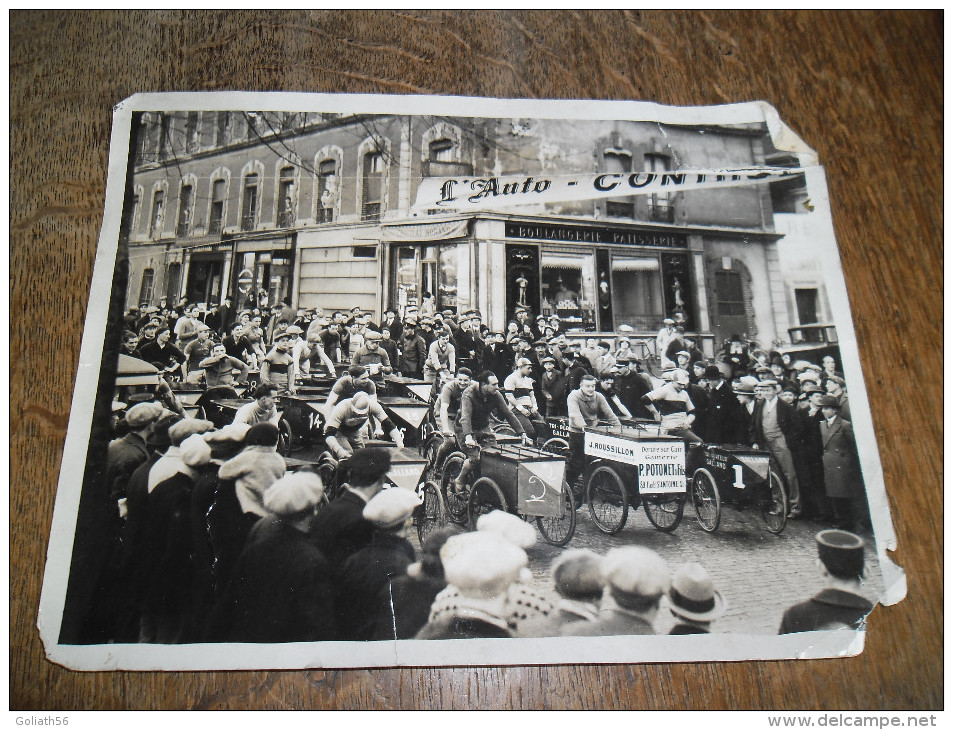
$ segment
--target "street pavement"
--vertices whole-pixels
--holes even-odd
[[[776,635],[785,609],[811,596],[825,585],[816,562],[817,552],[814,534],[826,526],[807,520],[790,520],[780,536],[768,532],[758,510],[737,511],[725,506],[718,530],[712,534],[702,530],[689,502],[682,522],[672,534],[663,533],[652,526],[641,509],[629,511],[626,527],[615,535],[606,535],[597,529],[584,505],[578,512],[576,532],[565,549],[549,545],[539,535],[537,544],[527,551],[533,576],[532,587],[555,602],[559,599],[552,587],[549,573],[551,564],[567,548],[588,548],[602,555],[614,547],[637,545],[653,549],[667,560],[673,570],[683,563],[699,562],[707,569],[728,604],[726,614],[712,626],[713,632]],[[867,597],[875,603],[882,587],[882,579],[871,536],[863,535],[867,541]],[[658,633],[667,633],[675,622],[664,602],[655,625]]]

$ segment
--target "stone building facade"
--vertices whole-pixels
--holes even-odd
[[[773,199],[768,184],[623,197],[465,213],[411,210],[423,177],[485,178],[517,174],[528,177],[599,172],[645,173],[688,168],[722,169],[763,165],[775,152],[763,125],[688,127],[619,121],[210,111],[142,114],[134,131],[134,164],[127,204],[129,274],[126,305],[157,304],[161,297],[211,304],[229,297],[235,310],[287,299],[297,308],[349,309],[357,305],[379,317],[387,307],[400,311],[431,293],[438,309],[479,309],[490,328],[503,330],[519,303],[546,315],[557,313],[568,330],[591,336],[613,333],[625,323],[648,340],[666,316],[674,316],[711,351],[732,333],[767,343],[783,337],[794,320],[780,260]]]

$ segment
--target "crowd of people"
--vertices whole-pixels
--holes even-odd
[[[536,317],[522,307],[503,333],[488,331],[479,312],[387,312],[379,325],[357,307],[347,312],[293,310],[286,301],[267,312],[231,312],[228,301],[209,312],[183,301],[181,311],[147,307],[127,314],[122,351],[152,363],[164,374],[158,389],[116,409],[116,437],[108,447],[103,504],[104,562],[89,619],[90,636],[111,642],[278,641],[579,634],[650,633],[661,605],[679,618],[678,634],[706,631],[725,608],[704,567],[692,564],[671,572],[662,558],[640,547],[618,548],[603,556],[570,550],[551,566],[555,606],[522,583],[532,527],[508,515],[481,518],[476,534],[437,529],[416,553],[407,536],[419,501],[410,490],[384,489],[389,451],[364,447],[363,428],[376,426],[402,446],[401,436],[376,402],[376,386],[387,373],[433,382],[434,421],[469,457],[453,489],[462,490],[484,444],[493,438],[493,413],[528,441],[540,438],[549,417],[565,417],[570,433],[569,482],[582,473],[582,436],[585,426],[646,418],[690,442],[757,445],[773,454],[788,483],[792,518],[811,517],[827,526],[862,532],[869,524],[844,379],[832,357],[817,364],[754,348],[733,336],[713,359],[667,319],[655,340],[655,361],[624,329],[609,338],[583,340],[560,330],[558,318]],[[278,448],[276,395],[293,391],[308,373],[325,371],[337,378],[328,402],[333,408],[325,436],[336,458],[348,458],[347,484],[330,504],[315,469],[290,472]],[[218,429],[202,419],[186,418],[167,381],[230,387],[257,368],[261,382],[231,425]],[[802,631],[809,609],[784,624]]]
[[[471,377],[493,374],[507,409],[499,408],[499,418],[515,418],[514,430],[533,439],[544,431],[547,417],[568,417],[575,455],[570,471],[577,476],[581,469],[580,442],[583,427],[602,420],[645,419],[659,421],[664,431],[695,442],[756,445],[771,452],[786,478],[791,519],[809,518],[847,529],[864,530],[869,524],[846,383],[832,354],[816,363],[752,346],[734,334],[712,359],[671,319],[665,319],[654,341],[638,340],[624,324],[612,337],[588,338],[563,331],[559,316],[533,316],[527,307],[519,307],[503,332],[492,332],[482,321],[481,312],[406,308],[403,317],[388,309],[379,324],[357,306],[346,312],[292,308],[287,300],[268,309],[233,312],[229,299],[209,311],[183,301],[175,308],[145,307],[127,312],[122,351],[155,364],[169,381],[184,380],[212,387],[233,385],[255,368],[281,392],[293,392],[311,372],[333,375],[346,364],[364,366],[373,381],[391,373],[434,383],[433,400],[441,399],[441,389],[462,370]],[[480,445],[449,423],[442,425],[446,435],[456,435],[468,453]],[[173,396],[162,391],[163,403],[176,410]],[[487,407],[485,396],[478,407],[478,421]]]
[[[241,420],[217,430],[209,421],[184,418],[152,402],[135,404],[127,415],[130,431],[110,444],[106,478],[115,512],[113,550],[102,577],[94,619],[97,641],[123,643],[257,642],[266,643],[336,640],[432,639],[654,634],[660,624],[673,624],[671,634],[708,633],[728,606],[705,567],[694,562],[671,569],[661,556],[642,546],[619,547],[601,555],[589,550],[568,550],[551,563],[549,591],[533,586],[527,567],[538,533],[528,522],[502,511],[480,516],[472,533],[451,526],[433,531],[417,550],[409,538],[420,498],[413,490],[385,486],[393,452],[384,448],[358,448],[349,456],[347,481],[338,497],[328,502],[321,477],[308,467],[292,472],[277,451],[278,429],[266,420],[251,426]],[[864,573],[863,540],[852,533],[827,529],[818,534],[819,555],[829,586],[783,615],[781,633],[857,625],[872,608],[861,590]]]

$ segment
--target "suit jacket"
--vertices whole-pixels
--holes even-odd
[[[359,495],[345,488],[339,497],[316,516],[310,532],[311,538],[320,551],[326,556],[333,570],[340,571],[348,557],[370,544],[373,533],[373,525],[363,517],[363,511],[366,503]]]
[[[848,627],[852,629],[857,628],[859,623],[873,608],[873,604],[862,596],[838,589],[829,588],[822,591],[809,600],[794,606],[785,611],[779,631],[780,634]]]
[[[260,520],[249,536],[248,544],[239,557],[228,588],[213,617],[209,640],[271,643],[334,640],[338,637],[333,609],[336,589],[331,569],[326,559],[305,534],[273,517]]]
[[[800,427],[800,422],[795,412],[795,407],[777,398],[777,411],[778,425],[785,438],[789,450],[794,451],[799,450],[801,436]],[[750,442],[764,447],[768,447],[762,431],[763,415],[765,401],[756,401],[752,416],[749,434]]]
[[[836,415],[830,426],[826,420],[822,420],[819,425],[823,452],[823,459],[825,491],[828,497],[837,498],[852,498],[860,495],[863,487],[855,440],[851,423]]]
[[[731,385],[724,381],[720,388],[709,392],[706,414],[707,442],[717,444],[742,444],[748,440],[748,414],[731,389]]]

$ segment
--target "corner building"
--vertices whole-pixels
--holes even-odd
[[[543,315],[558,314],[570,335],[609,336],[624,324],[652,340],[664,317],[676,317],[710,354],[733,333],[768,344],[784,337],[791,322],[774,221],[777,199],[766,184],[531,206],[462,214],[439,210],[411,213],[422,178],[533,178],[593,172],[658,172],[688,168],[722,169],[770,164],[778,155],[763,125],[663,126],[649,122],[220,111],[141,114],[134,128],[134,166],[124,231],[130,259],[126,306],[187,299],[209,305],[230,297],[235,311],[288,299],[298,308],[348,309],[357,305],[379,317],[389,306],[402,311],[430,291],[438,309],[479,309],[492,330],[503,330],[520,303]]]

